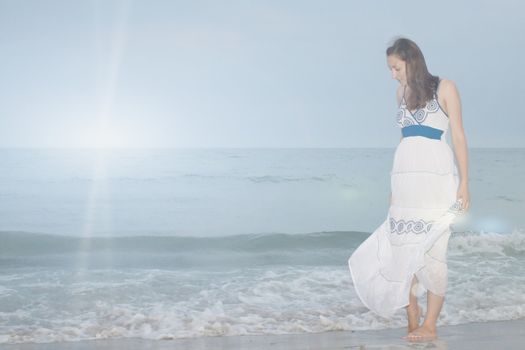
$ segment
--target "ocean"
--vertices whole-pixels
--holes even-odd
[[[392,319],[384,319],[365,309],[355,293],[346,261],[356,247],[385,220],[389,204],[390,170],[395,149],[137,149],[115,150],[91,149],[2,149],[0,153],[0,344],[35,342],[39,343],[129,337],[152,339],[259,334],[275,334],[392,328],[406,326],[405,314],[401,311]],[[438,325],[525,318],[525,188],[525,149],[470,149],[471,211],[455,224],[449,244],[449,287]]]

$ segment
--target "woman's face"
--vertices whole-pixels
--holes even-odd
[[[392,79],[395,79],[399,81],[399,82],[402,86],[406,86],[407,84],[406,71],[406,62],[400,59],[398,56],[394,55],[391,55],[387,56],[387,63],[392,75]]]

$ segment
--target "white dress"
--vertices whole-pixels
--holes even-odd
[[[404,95],[397,114],[397,123],[400,127],[404,136],[396,149],[391,174],[392,201],[386,219],[353,253],[348,260],[349,267],[356,292],[365,306],[381,316],[390,317],[399,309],[409,304],[409,293],[414,273],[420,282],[416,294],[421,295],[426,289],[438,295],[444,295],[447,287],[447,268],[446,257],[448,242],[451,231],[450,226],[461,209],[461,202],[456,201],[459,178],[452,150],[446,140],[449,123],[448,117],[441,107],[435,94],[433,99],[427,102],[426,106],[413,113],[407,109]]]

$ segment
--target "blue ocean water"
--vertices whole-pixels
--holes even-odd
[[[347,265],[348,256],[386,217],[393,149],[251,149],[61,150],[1,149],[0,155],[0,343],[45,342],[117,337],[138,337],[156,339],[221,335],[315,332],[400,327],[406,322],[402,312],[390,321],[368,312],[354,293]],[[520,182],[525,176],[525,149],[474,149],[470,151],[471,211],[462,222],[456,224],[449,245],[449,291],[439,323],[450,324],[525,317],[525,187]]]

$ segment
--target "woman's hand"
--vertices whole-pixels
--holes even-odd
[[[461,183],[459,186],[457,193],[457,200],[461,199],[462,201],[462,210],[466,211],[469,209],[470,205],[470,197],[469,193],[468,184],[466,183]]]

